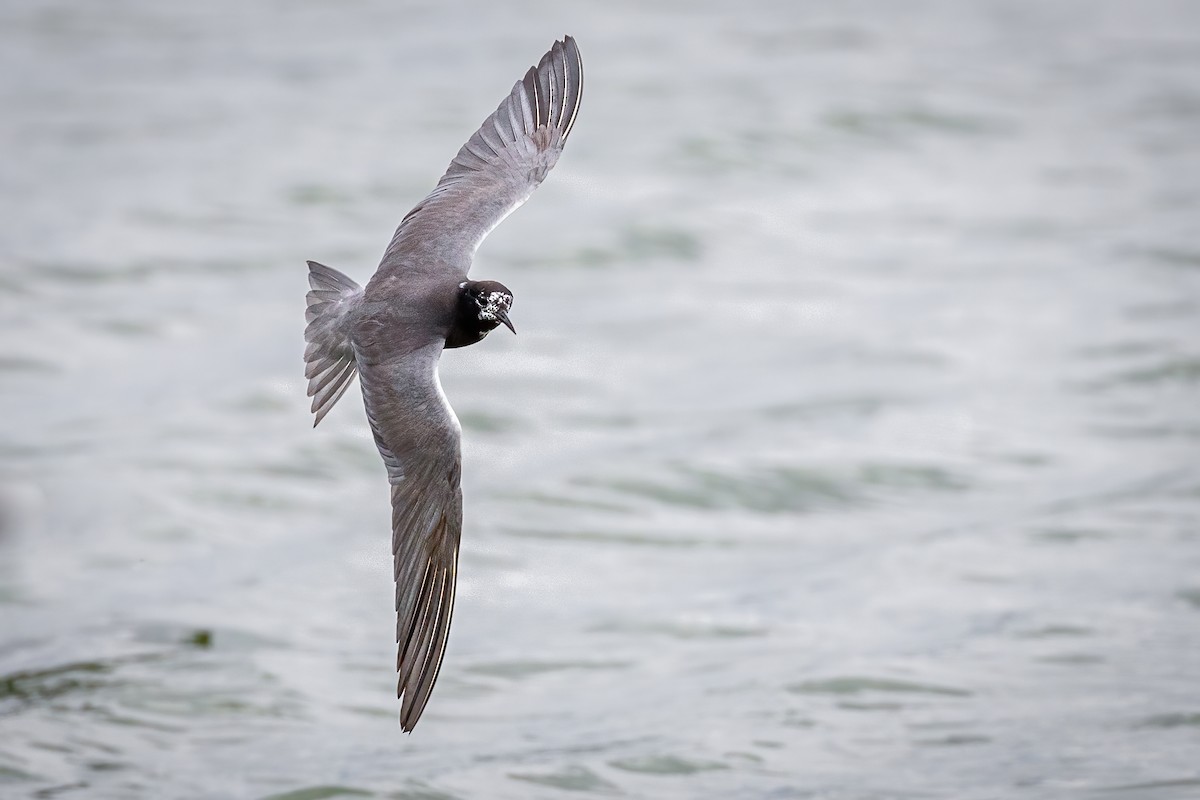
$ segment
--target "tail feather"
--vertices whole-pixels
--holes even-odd
[[[347,326],[347,312],[357,303],[363,292],[359,285],[339,271],[313,261],[308,261],[310,290],[307,295],[305,341],[305,376],[308,380],[307,395],[313,398],[311,410],[315,416],[314,427],[319,423],[348,388],[357,373],[357,368]]]

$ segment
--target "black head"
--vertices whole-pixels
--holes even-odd
[[[481,332],[485,334],[502,323],[515,334],[515,328],[509,319],[508,314],[514,298],[510,290],[501,283],[494,281],[466,281],[461,286],[464,307],[474,314],[476,323]]]

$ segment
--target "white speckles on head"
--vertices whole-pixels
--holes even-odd
[[[498,312],[507,312],[510,308],[513,300],[512,296],[503,292],[492,291],[486,297],[480,296],[478,301],[480,305],[479,316],[480,320],[493,321],[498,319]]]

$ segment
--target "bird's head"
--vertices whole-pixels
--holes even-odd
[[[494,281],[466,281],[461,286],[467,306],[472,309],[477,316],[480,328],[487,332],[502,324],[506,326],[515,334],[515,328],[507,316],[513,301],[512,292],[501,283]]]

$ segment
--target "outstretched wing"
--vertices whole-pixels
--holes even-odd
[[[411,731],[422,714],[438,674],[447,642],[454,601],[458,553],[462,521],[460,426],[441,389],[436,370],[443,342],[438,341],[403,358],[379,362],[372,359],[371,347],[357,355],[367,416],[391,483],[392,541],[396,587],[398,697],[402,698],[400,722],[403,730]]]
[[[575,123],[582,92],[582,61],[574,38],[566,36],[546,53],[535,68],[531,68],[457,154],[434,190],[402,219],[376,274],[399,268],[410,269],[430,265],[459,267],[465,275],[477,247],[489,232],[528,198],[555,164]]]

